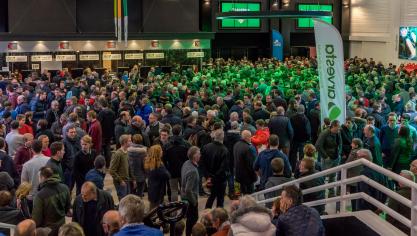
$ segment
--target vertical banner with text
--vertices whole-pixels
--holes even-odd
[[[334,26],[320,20],[314,19],[314,26],[316,46],[320,89],[320,98],[321,120],[323,124],[323,119],[327,117],[331,120],[338,120],[342,123],[345,123],[346,113],[345,83],[344,70],[343,43],[339,32]]]
[[[272,30],[272,57],[278,60],[283,61],[283,37],[281,33],[275,30]]]

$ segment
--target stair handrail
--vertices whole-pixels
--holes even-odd
[[[285,186],[292,185],[300,186],[299,184],[307,181],[341,172],[340,180],[311,188],[302,190],[302,194],[306,194],[321,191],[329,188],[340,187],[340,196],[308,202],[303,204],[310,206],[322,205],[332,202],[340,202],[340,213],[346,212],[346,201],[356,199],[362,199],[384,211],[398,221],[410,228],[410,232],[412,236],[417,236],[417,183],[403,177],[391,171],[373,163],[365,159],[361,158],[361,159],[321,171],[317,173],[294,180],[252,194],[258,202],[259,204],[263,204],[273,202],[276,197],[260,200],[268,193],[283,189]],[[374,198],[363,192],[348,194],[346,190],[346,185],[359,182],[365,182],[372,187],[382,192],[391,198],[406,206],[411,208],[411,219],[408,219]],[[408,199],[400,195],[392,190],[365,176],[361,175],[349,178],[347,178],[347,170],[358,166],[366,166],[371,169],[408,187],[411,188],[411,200]]]

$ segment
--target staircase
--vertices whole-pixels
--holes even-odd
[[[303,194],[313,193],[335,187],[340,188],[340,195],[333,197],[310,202],[303,203],[308,206],[327,205],[337,203],[340,207],[340,211],[335,214],[322,216],[323,222],[326,228],[326,235],[329,236],[335,235],[339,236],[348,235],[368,236],[377,235],[396,236],[407,235],[377,215],[370,211],[363,211],[351,212],[347,211],[347,205],[348,201],[356,199],[362,199],[373,205],[403,224],[410,228],[410,236],[417,236],[417,184],[405,178],[375,164],[365,159],[361,159],[332,168],[280,185],[254,193],[253,195],[257,200],[259,204],[264,204],[274,202],[275,198],[264,199],[265,194],[271,192],[282,189],[288,185],[295,185],[299,186],[300,183],[320,177],[324,177],[335,173],[340,176],[340,180],[311,188],[302,191]],[[379,173],[397,182],[401,183],[405,186],[410,187],[412,191],[411,200],[403,197],[390,189],[363,175],[347,178],[347,170],[361,165],[366,166]],[[410,208],[411,212],[411,219],[406,218],[393,210],[383,203],[363,192],[353,193],[347,193],[346,186],[350,184],[361,182],[361,181],[382,192],[391,198]]]

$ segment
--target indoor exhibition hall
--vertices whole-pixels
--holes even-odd
[[[0,236],[353,236],[417,236],[417,0],[0,0]]]

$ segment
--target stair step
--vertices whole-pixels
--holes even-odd
[[[406,235],[401,231],[382,219],[371,211],[367,210],[365,211],[350,212],[331,215],[325,215],[321,217],[325,226],[326,230],[326,235],[330,236],[334,235],[341,236],[361,235],[362,236],[376,236],[380,235],[385,236],[401,236]]]

